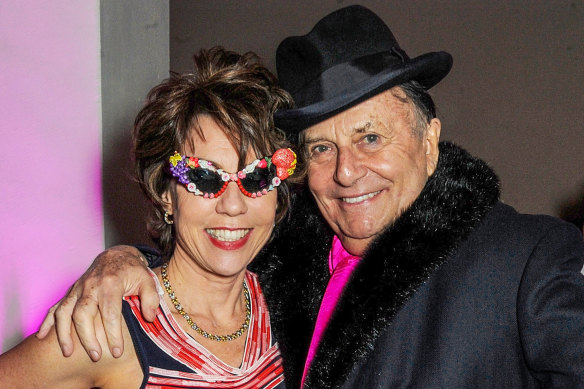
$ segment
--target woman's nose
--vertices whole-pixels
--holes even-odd
[[[238,187],[236,182],[230,182],[227,186],[224,192],[219,196],[216,207],[216,211],[221,214],[225,214],[232,217],[237,215],[244,214],[247,210],[246,196],[242,193]]]

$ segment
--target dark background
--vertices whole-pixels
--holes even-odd
[[[584,1],[524,1],[514,0],[437,2],[426,0],[407,1],[362,1],[358,3],[373,10],[387,23],[403,49],[412,57],[431,51],[446,50],[454,56],[454,65],[450,74],[432,90],[442,122],[442,139],[453,141],[488,162],[501,177],[504,201],[522,212],[550,214],[580,223],[584,213],[584,121],[582,89],[584,84]],[[191,70],[191,55],[200,48],[221,45],[236,51],[256,51],[269,67],[275,71],[274,55],[278,42],[290,35],[304,35],[321,18],[334,10],[355,3],[338,0],[310,1],[239,1],[219,0],[209,1],[169,0],[169,68],[181,72]],[[124,183],[115,178],[104,184],[106,207],[114,221],[106,231],[106,244],[143,241],[143,204],[137,190],[120,191]],[[110,187],[117,193],[106,194]]]

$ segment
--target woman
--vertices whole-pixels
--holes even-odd
[[[95,363],[78,347],[71,358],[61,357],[55,333],[41,341],[32,336],[0,358],[1,387],[100,387],[105,388],[172,387],[283,388],[282,366],[277,344],[272,337],[267,309],[256,276],[245,268],[270,238],[275,223],[283,218],[289,202],[286,180],[294,171],[296,162],[294,153],[286,148],[285,137],[274,129],[272,116],[275,109],[292,106],[289,96],[276,86],[275,77],[257,62],[256,56],[250,53],[241,56],[218,47],[195,55],[196,73],[173,76],[150,91],[147,103],[136,118],[133,137],[136,174],[142,188],[154,207],[149,226],[152,236],[167,259],[163,266],[154,270],[152,275],[158,282],[159,293],[164,295],[154,323],[146,322],[140,314],[138,297],[131,296],[124,303],[124,341],[134,344],[134,350],[117,359],[110,357]],[[101,330],[101,344],[108,343]]]

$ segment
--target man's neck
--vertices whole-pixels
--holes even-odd
[[[347,252],[351,254],[359,257],[363,257],[367,249],[370,244],[374,239],[374,237],[369,238],[365,239],[354,239],[349,237],[343,236],[345,237],[339,236],[341,242],[343,247]]]

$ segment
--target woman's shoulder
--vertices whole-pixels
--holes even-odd
[[[85,387],[139,387],[141,380],[141,370],[132,347],[132,342],[125,324],[123,324],[124,342],[128,346],[121,358],[114,358],[108,350],[107,337],[99,316],[97,316],[94,321],[97,338],[102,349],[102,355],[99,361],[93,362],[81,345],[74,324],[71,329],[71,336],[74,342],[72,356],[64,357],[60,350],[56,331],[54,326],[45,338],[39,339],[32,335],[11,350],[0,356],[0,374],[3,388],[42,387],[74,388]],[[138,380],[132,378],[138,376]]]

